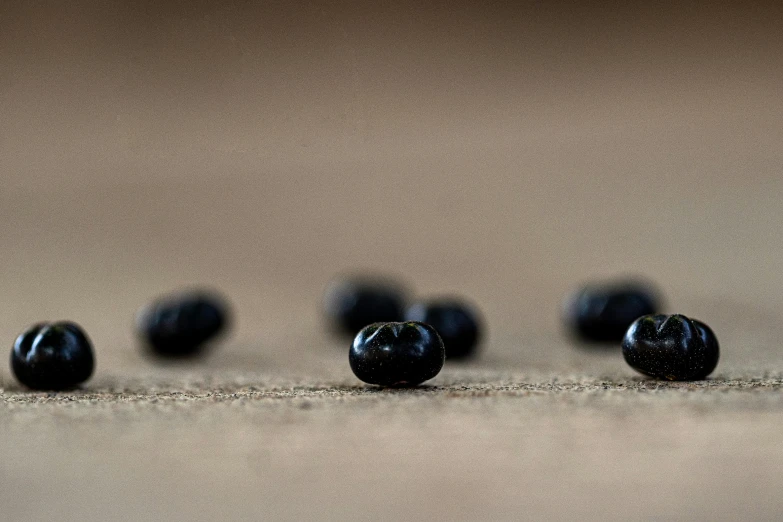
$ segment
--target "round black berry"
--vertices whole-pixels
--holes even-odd
[[[427,302],[415,303],[407,309],[405,316],[406,321],[415,321],[427,324],[435,328],[443,342],[446,352],[446,357],[452,359],[466,358],[474,354],[479,341],[481,328],[477,313],[470,305],[455,299],[444,299]]]
[[[41,390],[59,390],[72,388],[87,380],[93,373],[95,365],[92,344],[82,329],[76,324],[69,322],[54,322],[34,325],[19,336],[15,341],[11,354],[11,365],[13,373],[20,382],[29,388]]]
[[[352,277],[333,281],[328,287],[324,299],[324,308],[327,319],[334,330],[340,333],[353,336],[367,325],[379,322],[403,321],[407,293],[403,285],[391,279],[387,279],[364,277]]]
[[[139,314],[137,324],[138,332],[151,350],[158,354],[168,356],[181,356],[192,355],[200,352],[207,342],[215,338],[228,326],[228,310],[224,300],[210,293],[200,292],[192,292],[162,299],[151,304]]]
[[[655,378],[670,380],[697,380],[706,378],[716,367],[719,359],[719,346],[716,336],[710,328],[702,322],[688,318],[682,315],[651,315],[638,318],[628,330],[622,343],[623,355],[630,366],[642,373]]]
[[[443,343],[433,327],[419,322],[392,322],[372,324],[361,330],[354,340],[349,353],[349,360],[352,370],[358,378],[367,383],[385,386],[415,386],[436,376],[442,368],[445,358],[445,351]]]
[[[620,342],[631,324],[641,316],[658,313],[660,305],[655,291],[641,283],[628,282],[615,284],[600,284],[587,286],[574,293],[566,303],[565,320],[573,334],[582,340],[596,342]]]

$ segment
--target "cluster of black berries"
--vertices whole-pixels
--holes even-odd
[[[458,300],[423,302],[406,307],[403,287],[388,280],[346,279],[334,283],[327,294],[326,303],[327,315],[336,329],[356,335],[350,349],[349,358],[351,367],[357,377],[367,383],[387,386],[416,385],[434,377],[442,368],[445,358],[464,357],[473,354],[480,332],[475,312]],[[706,378],[716,368],[720,347],[712,330],[704,324],[681,315],[658,315],[660,300],[647,284],[635,282],[593,285],[582,288],[568,301],[565,319],[575,335],[585,341],[622,344],[623,355],[630,366],[642,373],[657,378],[671,380],[693,380]]]
[[[475,309],[464,298],[444,297],[408,303],[408,292],[402,284],[391,279],[360,277],[336,279],[327,290],[324,305],[327,317],[334,330],[355,337],[349,352],[349,362],[356,376],[367,383],[389,386],[407,386],[416,385],[432,378],[440,372],[446,358],[453,360],[467,358],[475,354],[481,335],[481,321]]]
[[[391,279],[363,278],[343,278],[329,286],[324,303],[327,317],[335,330],[355,337],[349,351],[350,366],[358,378],[368,383],[384,386],[413,386],[437,376],[446,359],[465,359],[474,355],[482,334],[482,323],[474,307],[461,298],[438,298],[410,303],[404,286]],[[671,380],[702,380],[715,369],[719,356],[718,342],[712,330],[704,324],[681,315],[657,315],[660,305],[659,300],[646,284],[625,283],[620,285],[596,285],[583,288],[570,299],[566,308],[566,321],[576,336],[585,341],[621,343],[624,357],[630,366],[642,373],[657,378]],[[18,380],[32,389],[60,390],[74,387],[87,380],[94,371],[95,362],[91,341],[79,326],[71,322],[37,323],[18,337],[11,352],[11,367]],[[200,353],[226,328],[229,318],[227,302],[214,293],[190,292],[157,300],[142,311],[137,318],[137,330],[151,353],[161,356],[188,356]]]

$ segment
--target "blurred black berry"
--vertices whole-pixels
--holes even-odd
[[[403,321],[407,292],[403,284],[388,278],[354,276],[336,279],[329,284],[324,297],[324,309],[326,317],[332,329],[339,333],[353,336],[366,326],[373,323]]]
[[[441,299],[424,302],[415,303],[407,309],[405,316],[406,321],[416,321],[431,325],[438,333],[444,344],[447,358],[452,359],[466,358],[474,355],[481,336],[481,325],[476,310],[464,301],[457,299]]]
[[[154,353],[166,356],[185,356],[199,353],[207,343],[219,335],[227,328],[229,320],[228,306],[224,300],[213,293],[201,292],[190,292],[164,298],[149,305],[138,315],[137,326],[139,334]]]
[[[612,343],[619,343],[632,323],[641,316],[659,313],[660,301],[654,289],[648,285],[638,282],[619,282],[621,283],[596,284],[583,287],[570,296],[566,303],[565,312],[565,322],[575,336],[585,341]]]

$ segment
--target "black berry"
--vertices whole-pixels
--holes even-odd
[[[445,358],[445,351],[443,343],[433,327],[419,322],[393,322],[372,324],[361,330],[354,340],[349,353],[349,361],[354,374],[364,382],[385,386],[415,386],[436,376],[442,368]]]
[[[353,277],[333,281],[327,289],[324,299],[324,308],[327,319],[334,330],[340,333],[353,336],[367,325],[379,322],[403,321],[407,293],[403,285],[393,280],[389,279],[362,277]]]
[[[151,304],[138,315],[137,327],[140,335],[152,351],[158,354],[168,356],[184,356],[199,353],[208,342],[216,337],[228,326],[228,310],[224,300],[211,293],[199,292],[192,292],[162,299]]]
[[[59,390],[72,388],[87,380],[93,373],[95,364],[92,345],[85,333],[78,325],[70,322],[38,323],[17,337],[11,355],[11,364],[12,370],[18,380],[27,387],[40,390]]]
[[[474,309],[468,304],[455,299],[444,299],[414,304],[407,309],[405,317],[406,321],[415,321],[425,323],[435,328],[442,340],[445,347],[447,358],[456,359],[469,357],[475,353],[480,337],[481,330],[478,316]]]
[[[620,342],[631,324],[639,317],[659,312],[659,299],[651,288],[641,283],[627,282],[629,283],[601,284],[587,286],[574,293],[566,303],[565,320],[573,334],[582,340],[596,342]]]
[[[670,380],[697,380],[706,378],[716,367],[719,359],[719,346],[716,336],[710,328],[702,322],[688,318],[682,315],[652,315],[638,318],[628,330],[622,343],[623,355],[630,366],[642,373],[655,378]]]

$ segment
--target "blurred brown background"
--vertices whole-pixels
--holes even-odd
[[[7,446],[0,459],[3,503],[14,521],[55,513],[68,518],[353,518],[518,519],[523,517],[775,518],[779,513],[780,353],[783,155],[783,9],[779,3],[571,5],[565,2],[235,2],[0,2],[0,336],[9,348],[16,334],[35,320],[66,318],[82,323],[95,341],[99,372],[82,393],[49,397],[24,392],[0,366]],[[324,283],[337,272],[355,267],[402,274],[422,293],[461,293],[477,300],[492,330],[477,363],[447,369],[432,383],[446,390],[381,394],[355,387],[341,343],[323,332],[318,305]],[[582,280],[619,274],[647,275],[664,289],[670,309],[711,323],[723,343],[723,360],[709,389],[673,385],[650,395],[615,353],[592,354],[573,347],[561,334],[558,313],[563,294]],[[131,327],[135,310],[153,296],[194,283],[220,288],[231,298],[238,315],[234,335],[203,364],[159,367],[141,357]],[[430,489],[407,483],[418,476]]]

